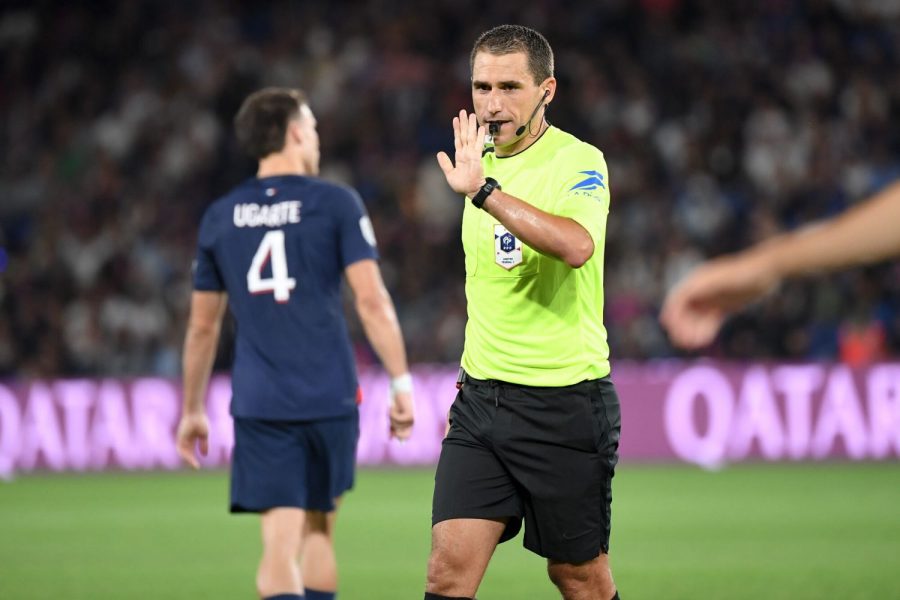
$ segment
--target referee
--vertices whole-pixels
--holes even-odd
[[[454,121],[455,164],[445,152],[436,157],[452,190],[466,195],[462,231],[465,260],[468,319],[458,394],[449,414],[451,423],[436,471],[426,600],[473,598],[497,544],[513,538],[525,524],[524,547],[548,559],[548,574],[565,599],[618,599],[608,563],[611,492],[620,431],[620,406],[611,380],[607,335],[603,323],[603,247],[610,199],[606,163],[600,150],[547,123],[543,113],[556,94],[552,51],[545,37],[531,28],[504,24],[481,34],[471,52],[473,114],[462,109]]]

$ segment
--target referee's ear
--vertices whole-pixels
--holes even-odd
[[[545,79],[539,86],[544,90],[544,99],[543,101],[545,105],[549,105],[552,101],[554,99],[557,87],[557,80],[552,76]]]

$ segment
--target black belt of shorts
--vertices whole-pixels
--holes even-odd
[[[522,384],[517,384],[504,381],[491,379],[486,380],[475,378],[470,375],[460,366],[456,383],[457,390],[462,388],[463,384],[467,384],[475,386],[496,386],[500,385],[527,388],[530,387],[542,387],[540,386],[530,386]],[[593,380],[587,380],[574,384],[566,386],[557,386],[561,388],[568,388],[577,389],[580,387],[588,387],[602,381],[609,380],[609,374],[608,376]]]

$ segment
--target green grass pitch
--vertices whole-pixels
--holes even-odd
[[[611,563],[624,599],[900,599],[900,464],[866,464],[748,465],[711,473],[684,466],[621,465],[614,483],[613,530]],[[226,513],[227,476],[224,472],[66,475],[29,475],[0,485],[0,598],[6,600],[63,598],[92,600],[142,598],[175,599],[254,598],[253,580],[259,549],[258,520],[255,516],[231,516]],[[341,510],[337,531],[342,600],[421,599],[429,541],[432,469],[363,469]],[[543,560],[522,549],[520,537],[498,548],[478,596],[480,600],[559,598],[545,575]]]

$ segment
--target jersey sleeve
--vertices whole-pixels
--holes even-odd
[[[554,212],[556,215],[573,219],[589,232],[595,245],[601,245],[604,241],[606,224],[610,203],[607,168],[605,160],[601,151],[587,144],[581,144],[565,154],[560,165],[560,172],[563,178]]]
[[[341,264],[344,268],[358,261],[366,259],[377,259],[378,255],[373,227],[362,200],[354,190],[345,188],[343,191],[345,195],[345,201],[340,203],[340,210],[338,216],[339,245],[341,257]]]
[[[216,228],[214,211],[210,209],[205,213],[200,225],[197,250],[193,266],[193,286],[196,291],[225,291],[225,286],[215,256],[214,249]]]

